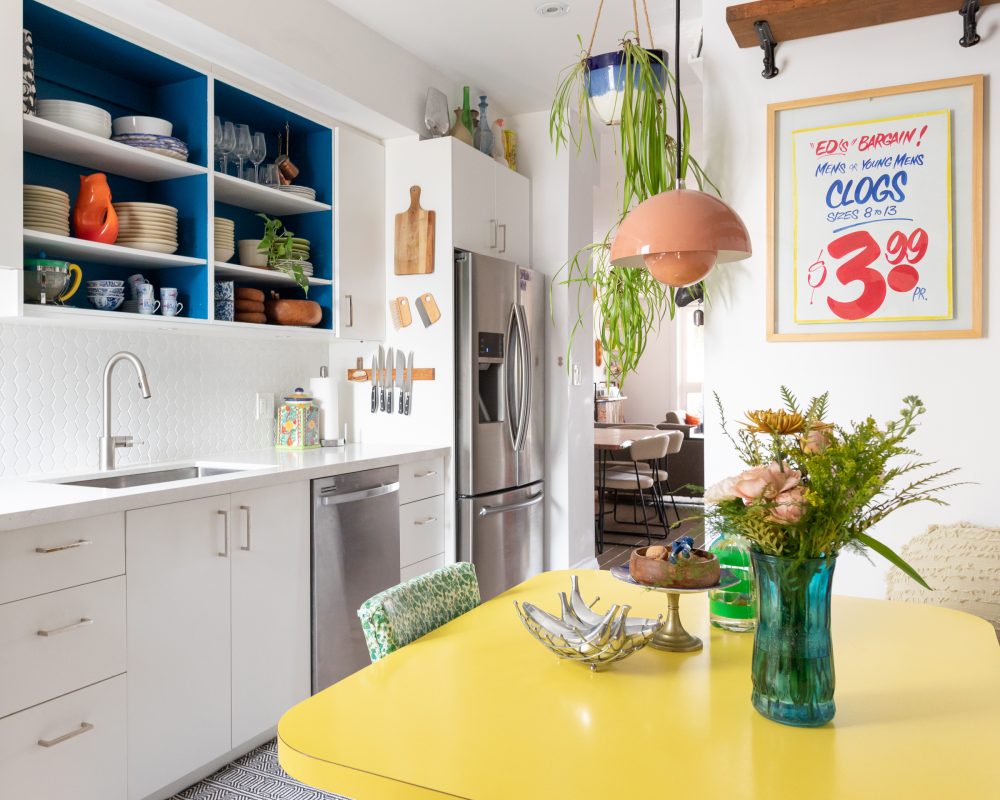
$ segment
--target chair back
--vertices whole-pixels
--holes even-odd
[[[678,453],[682,449],[685,437],[684,432],[677,430],[665,430],[665,434],[668,438],[667,456]]]
[[[887,575],[887,597],[892,600],[929,603],[967,612],[988,620],[1000,634],[1000,529],[983,527],[966,522],[949,525],[934,525],[902,547],[901,555],[934,590],[929,592],[893,566]]]
[[[417,577],[383,591],[366,601],[357,612],[373,663],[479,605],[481,598],[474,566],[466,562],[458,562]]]
[[[629,450],[632,461],[641,461],[645,462],[658,460],[664,458],[667,453],[669,445],[669,433],[663,432],[652,436],[637,440],[631,444]]]

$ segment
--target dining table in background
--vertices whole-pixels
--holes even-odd
[[[609,460],[616,460],[614,456],[624,456],[629,447],[636,441],[647,438],[664,435],[664,431],[653,429],[614,427],[594,427],[594,447],[597,460],[598,486],[597,538],[598,552],[602,552],[604,544],[604,533],[606,481],[607,464]]]
[[[571,574],[577,574],[586,601],[600,595],[599,612],[616,603],[629,603],[635,616],[655,617],[666,611],[665,595],[615,580],[608,571],[575,570],[541,573],[290,709],[278,724],[278,752],[282,768],[302,783],[358,800],[427,800],[432,797],[477,800],[533,800],[666,797],[776,800],[890,798],[996,798],[996,762],[1000,747],[1000,651],[992,625],[971,615],[935,606],[836,596],[832,602],[837,714],[832,723],[813,729],[789,727],[765,719],[750,705],[753,633],[733,633],[711,627],[704,593],[680,598],[686,627],[704,640],[704,650],[687,655],[646,648],[598,673],[556,657],[528,635],[512,603],[528,601],[558,615],[558,592],[569,592]]]

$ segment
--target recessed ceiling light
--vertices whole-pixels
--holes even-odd
[[[565,2],[544,2],[536,6],[536,13],[545,18],[551,18],[564,16],[568,14],[570,9],[569,3]]]

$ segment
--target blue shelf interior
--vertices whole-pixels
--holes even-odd
[[[24,7],[24,27],[32,33],[34,43],[37,99],[61,99],[91,104],[107,110],[113,118],[128,115],[154,116],[170,120],[173,124],[173,135],[188,144],[190,162],[207,166],[208,149],[208,80],[207,76],[32,0],[26,0]]]
[[[223,121],[247,124],[252,132],[261,131],[265,133],[267,152],[264,163],[272,163],[279,153],[279,134],[284,135],[286,122],[289,127],[289,158],[300,170],[294,184],[315,188],[317,201],[332,204],[333,186],[333,133],[331,129],[219,80],[214,83],[214,99],[215,113]],[[285,226],[296,235],[310,240],[310,258],[317,278],[333,279],[334,252],[332,211],[325,211],[279,216]],[[217,202],[214,214],[234,221],[237,251],[229,263],[239,263],[238,245],[239,239],[260,239],[265,222],[252,211]],[[318,301],[323,310],[323,319],[317,327],[332,331],[334,322],[333,289],[329,286],[312,286],[307,299]],[[292,299],[305,297],[295,285],[280,288],[281,297]],[[235,285],[264,289],[267,293],[274,288],[255,283],[249,279],[239,279]],[[231,160],[226,172],[236,175],[235,165]]]

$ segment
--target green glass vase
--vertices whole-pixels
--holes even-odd
[[[830,627],[832,579],[837,557],[796,560],[764,554],[751,550],[757,590],[758,618],[752,659],[753,705],[763,716],[782,724],[804,727],[818,727],[831,720],[835,713],[834,693],[835,679]]]

